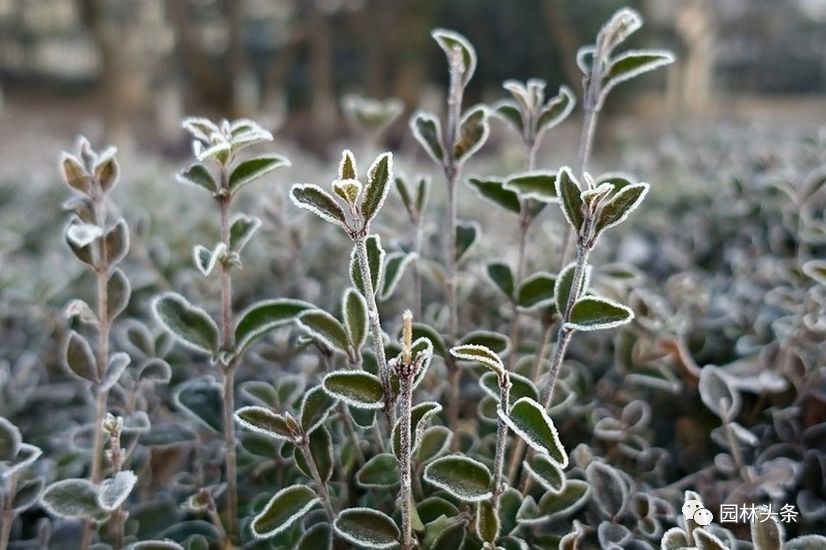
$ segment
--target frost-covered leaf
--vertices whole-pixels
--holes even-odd
[[[193,257],[196,267],[204,276],[208,276],[215,267],[218,262],[226,253],[226,245],[223,243],[219,243],[211,250],[201,245],[196,245],[193,249]]]
[[[388,516],[382,512],[368,508],[350,508],[339,512],[332,525],[339,537],[351,544],[370,549],[390,549],[398,546],[398,540],[400,536],[400,532],[394,521]]]
[[[190,428],[179,422],[173,423],[153,423],[148,433],[142,435],[140,440],[143,445],[154,447],[169,447],[197,441],[198,435]]]
[[[458,135],[453,150],[456,161],[460,163],[464,161],[480,149],[487,139],[489,132],[488,115],[489,113],[487,107],[483,105],[477,105],[467,110],[463,116],[460,122]]]
[[[698,389],[702,400],[705,405],[720,418],[730,420],[736,417],[740,408],[741,401],[739,392],[730,385],[719,368],[712,365],[708,365],[701,369]]]
[[[355,206],[360,200],[362,196],[362,186],[361,182],[355,179],[350,179],[346,180],[334,180],[332,183],[333,192],[344,200],[348,205]]]
[[[329,432],[323,425],[310,433],[308,437],[308,450],[315,464],[321,479],[324,484],[328,483],[332,475],[335,466],[333,454],[333,443]],[[302,448],[295,445],[293,455],[293,460],[295,464],[308,478],[313,479],[314,475]]]
[[[115,265],[123,260],[129,249],[129,243],[130,243],[128,226],[124,218],[120,218],[105,234],[104,239],[106,258],[109,265]]]
[[[302,536],[295,550],[333,550],[333,535],[331,526],[326,523],[319,523],[309,528]]]
[[[218,185],[209,170],[202,163],[195,163],[182,172],[178,174],[177,179],[182,182],[202,187],[211,193],[216,193],[218,190]]]
[[[312,337],[332,349],[348,355],[349,348],[349,339],[345,328],[340,321],[325,311],[318,309],[312,309],[299,314],[298,319],[298,326]]]
[[[509,378],[511,385],[509,392],[511,401],[515,401],[523,397],[528,397],[537,401],[539,392],[533,382],[528,378],[515,372],[509,372]],[[499,384],[497,375],[492,372],[485,372],[479,379],[480,386],[493,398],[498,402],[499,398]],[[496,419],[495,412],[492,418]]]
[[[254,216],[248,216],[244,214],[237,214],[231,223],[229,239],[231,252],[240,253],[246,245],[254,233],[261,226],[261,220]]]
[[[22,443],[22,437],[18,428],[4,417],[0,417],[0,462],[13,461],[17,455]]]
[[[580,194],[581,190],[579,185],[568,167],[564,167],[558,171],[556,183],[557,187],[557,195],[560,199],[561,207],[568,223],[573,229],[576,235],[579,233],[584,222],[584,205]]]
[[[673,62],[675,58],[671,52],[663,50],[630,50],[611,59],[603,77],[602,94],[604,98],[614,86],[637,76]]]
[[[98,505],[98,487],[88,480],[71,478],[58,481],[48,486],[41,496],[41,502],[50,513],[63,518],[85,518],[99,522],[104,521],[109,514]]]
[[[71,243],[78,247],[84,247],[90,244],[103,235],[103,229],[97,225],[93,224],[77,222],[70,225],[69,226],[66,231],[66,237]]]
[[[44,481],[42,477],[38,477],[20,482],[19,481],[11,503],[11,507],[13,511],[18,513],[34,505],[39,499],[44,487]]]
[[[110,356],[106,371],[100,386],[100,391],[107,391],[117,384],[131,361],[129,355],[123,352],[118,352]]]
[[[492,544],[498,539],[500,524],[497,510],[495,509],[490,501],[485,500],[479,502],[477,506],[476,525],[477,535],[485,542]]]
[[[665,532],[661,541],[661,550],[680,550],[693,545],[689,543],[687,534],[683,530],[678,527],[674,527]]]
[[[477,63],[477,58],[475,50],[468,40],[463,36],[457,32],[440,28],[432,30],[431,35],[445,52],[449,63],[451,63],[453,52],[458,49],[461,56],[462,68],[461,72],[462,78],[462,85],[466,86],[469,81],[472,77],[475,71]]]
[[[369,409],[378,409],[384,406],[384,390],[381,382],[377,376],[363,371],[338,371],[326,375],[323,381],[323,387],[330,395],[354,407]]]
[[[627,7],[623,7],[615,12],[599,31],[597,41],[603,43],[606,53],[611,53],[616,47],[627,39],[632,34],[642,27],[643,19],[637,11]]]
[[[820,284],[826,286],[826,260],[810,260],[803,264],[802,271],[808,276]]]
[[[369,224],[378,213],[382,206],[386,198],[389,191],[393,168],[393,158],[392,153],[387,152],[379,156],[370,168],[368,173],[367,184],[364,190],[360,210],[364,220],[365,227],[369,226]]]
[[[235,419],[240,425],[257,433],[265,435],[274,439],[279,439],[292,440],[294,436],[285,417],[272,411],[264,407],[256,406],[247,406],[239,409],[234,413]]]
[[[528,473],[547,491],[559,494],[564,487],[566,482],[565,475],[557,462],[553,461],[546,454],[535,454],[531,457],[523,461],[523,466]]]
[[[642,183],[630,185],[624,187],[614,194],[609,201],[605,203],[599,211],[595,224],[595,234],[599,234],[606,229],[617,225],[626,219],[629,214],[639,206],[647,193],[649,188],[648,184]]]
[[[185,550],[184,547],[172,540],[165,539],[163,540],[154,540],[142,541],[131,544],[127,547],[127,550]]]
[[[628,490],[619,472],[609,465],[594,461],[589,464],[586,470],[586,477],[592,489],[595,504],[601,512],[610,518],[615,518],[622,512],[628,499]]]
[[[413,335],[414,341],[424,337],[432,343],[434,353],[443,358],[448,358],[448,350],[444,340],[438,331],[437,331],[428,325],[414,322],[413,325]]]
[[[481,234],[481,229],[478,223],[474,222],[458,222],[456,226],[456,240],[455,261],[458,263],[466,254],[475,243]]]
[[[558,275],[554,291],[555,295],[554,300],[558,311],[562,314],[565,312],[569,298],[574,276],[576,269],[576,263],[572,262],[563,268]],[[590,278],[591,266],[586,266],[582,284],[580,286],[577,298],[585,293],[588,287],[588,283]]]
[[[492,178],[481,179],[477,178],[470,178],[465,181],[483,197],[514,214],[519,215],[521,211],[521,206],[518,195],[514,192],[504,188],[504,183],[500,180]]]
[[[223,387],[210,376],[205,376],[185,382],[177,387],[174,396],[175,404],[204,425],[219,433],[223,433]]]
[[[330,411],[338,401],[329,395],[325,390],[323,386],[319,385],[307,391],[302,402],[300,416],[300,423],[305,433],[311,433],[325,420]]]
[[[486,269],[488,276],[502,293],[509,298],[513,298],[515,287],[515,282],[513,273],[509,265],[501,261],[495,260],[487,264]]]
[[[67,338],[64,350],[65,365],[72,374],[84,380],[96,383],[100,381],[95,358],[92,348],[86,339],[75,331],[70,331]]]
[[[365,464],[356,474],[356,480],[359,485],[368,488],[379,488],[394,487],[400,483],[400,478],[398,470],[398,463],[396,458],[393,454],[383,453],[374,456],[369,460]]]
[[[417,259],[417,253],[394,252],[387,255],[385,263],[383,281],[383,286],[380,297],[382,301],[388,300],[392,295],[402,278],[406,268],[410,263]]]
[[[60,163],[64,180],[72,188],[83,193],[87,193],[90,191],[92,179],[84,167],[82,161],[73,155],[64,152],[61,156],[61,161]]]
[[[491,474],[486,466],[476,460],[463,455],[451,455],[434,460],[426,467],[424,473],[424,479],[438,488],[445,490],[457,499],[467,502],[473,502],[488,499],[491,495]]]
[[[544,132],[553,128],[567,118],[572,111],[576,103],[575,96],[568,86],[562,85],[559,89],[558,95],[550,99],[543,107],[537,118],[536,125],[536,132],[537,136],[541,136]]]
[[[510,125],[522,136],[524,131],[524,123],[522,118],[522,114],[517,104],[511,100],[503,100],[494,105],[491,114],[496,116]]]
[[[556,185],[556,180],[557,176],[556,172],[544,170],[525,172],[509,176],[503,185],[504,189],[514,192],[524,199],[534,199],[546,203],[559,202]]]
[[[349,341],[355,350],[359,350],[363,345],[367,337],[368,321],[367,305],[363,295],[353,288],[349,288],[344,295],[342,306],[345,330]]]
[[[348,228],[346,216],[344,211],[331,195],[318,186],[313,184],[295,184],[291,187],[290,194],[290,198],[298,207],[312,212],[326,221],[338,225],[344,229]]]
[[[762,516],[759,521],[751,521],[751,538],[756,550],[780,550],[784,548],[783,542],[784,534],[782,528],[774,517],[769,516],[764,522]]]
[[[367,252],[367,261],[374,294],[378,293],[381,283],[383,283],[383,269],[385,255],[385,251],[382,246],[380,235],[376,234],[372,234],[365,238],[365,245]],[[350,269],[351,281],[356,288],[364,295],[366,296],[360,270],[358,263],[357,253],[354,247],[351,257]]]
[[[107,284],[108,297],[107,304],[107,312],[110,322],[119,316],[126,308],[129,302],[131,295],[131,286],[124,272],[119,268],[115,268],[109,277]]]
[[[538,506],[540,517],[546,520],[564,516],[573,512],[585,503],[591,497],[591,489],[587,482],[576,479],[572,479],[567,481],[561,493],[546,492],[540,500]]]
[[[443,426],[434,426],[425,429],[417,440],[418,447],[416,453],[416,459],[419,464],[424,464],[434,459],[448,450],[454,434],[447,428]]]
[[[563,468],[568,465],[568,457],[559,439],[557,431],[552,421],[543,407],[535,400],[528,398],[521,398],[516,401],[508,412],[498,409],[497,413],[517,435],[524,439],[527,444],[537,451],[546,454]]]
[[[428,525],[425,534],[425,546],[431,550],[451,550],[464,548],[467,538],[467,529],[468,519],[445,518],[444,517],[437,520]],[[428,544],[431,539],[433,541]]]
[[[589,331],[613,328],[630,322],[634,317],[633,311],[628,307],[606,298],[591,296],[586,296],[578,299],[574,304],[570,312],[570,320],[564,326],[582,331]]]
[[[214,320],[203,310],[192,305],[182,296],[172,292],[162,294],[153,302],[153,310],[160,323],[180,341],[190,348],[217,356],[219,348],[219,330]]]
[[[692,531],[695,546],[700,550],[727,550],[728,546],[724,543],[716,536],[709,531],[702,528],[697,528]]]
[[[320,500],[312,489],[303,485],[295,485],[280,490],[273,496],[260,513],[253,518],[251,529],[255,538],[260,539],[271,538],[286,530],[310,511]]]
[[[497,332],[482,330],[474,330],[464,335],[457,341],[457,345],[479,345],[487,348],[497,354],[503,354],[507,352],[510,345],[510,339],[506,336]]]
[[[485,346],[473,344],[466,344],[464,345],[456,346],[450,349],[450,354],[460,360],[473,361],[481,364],[495,373],[499,376],[504,375],[505,369],[504,364],[497,354]]]
[[[137,476],[131,471],[127,470],[116,473],[114,477],[104,480],[100,485],[97,497],[97,501],[99,506],[106,511],[111,512],[119,508],[130,494],[137,481]]]
[[[231,172],[228,179],[228,185],[231,192],[236,193],[240,188],[274,170],[277,168],[290,166],[289,160],[284,157],[277,155],[269,155],[253,158],[239,163]]]
[[[544,272],[538,272],[527,277],[521,281],[516,292],[516,302],[519,307],[525,310],[534,311],[546,308],[555,304],[555,293],[556,277],[550,273]]]
[[[410,440],[411,448],[411,453],[415,453],[417,449],[421,435],[430,420],[442,410],[442,406],[438,402],[428,401],[416,405],[412,407],[410,412],[411,420],[411,436]],[[396,457],[399,458],[401,453],[401,422],[398,420],[393,429],[391,436],[391,448]]]
[[[415,138],[421,145],[434,162],[441,164],[444,158],[444,148],[442,144],[442,134],[439,119],[432,114],[420,111],[414,114],[410,121],[410,128]]]
[[[315,308],[312,304],[300,300],[288,299],[274,299],[258,302],[253,304],[239,315],[235,328],[235,349],[239,352],[247,347],[258,338],[270,331],[293,323],[301,313]]]
[[[826,548],[826,536],[818,535],[804,535],[785,542],[784,550],[817,550],[822,548]]]

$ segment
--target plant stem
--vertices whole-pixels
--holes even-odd
[[[522,281],[524,274],[525,253],[528,231],[531,225],[532,219],[528,211],[528,201],[521,201],[522,211],[519,223],[519,236],[517,260],[516,273],[514,284],[517,288]],[[518,349],[520,337],[519,322],[521,315],[518,305],[514,300],[510,336],[511,346],[511,350],[508,361],[508,369],[513,370],[518,354]]]
[[[412,535],[411,502],[412,498],[411,447],[411,433],[412,381],[410,376],[400,376],[400,447],[399,465],[401,477],[400,490],[402,529],[401,545],[403,550],[412,550],[414,546]]]
[[[508,428],[501,416],[497,422],[496,444],[494,460],[494,466],[492,487],[493,495],[493,507],[498,510],[499,499],[502,493],[502,481],[504,465],[504,459],[507,442]],[[511,385],[509,373],[506,370],[499,379],[499,397],[500,401],[499,408],[506,413],[509,411],[509,393]]]
[[[356,254],[368,309],[368,316],[373,347],[378,363],[378,373],[384,389],[384,410],[391,432],[395,424],[395,413],[386,357],[385,353],[379,314],[377,307],[367,256],[365,235],[358,234],[354,239]]]
[[[459,449],[458,425],[459,419],[460,397],[460,388],[461,370],[452,356],[448,356],[445,360],[449,378],[449,391],[447,404],[448,406],[447,414],[448,418],[448,425],[454,436],[451,440],[451,451],[456,453]]]
[[[351,441],[351,445],[353,446],[355,455],[359,466],[364,466],[366,460],[361,448],[359,439],[354,427],[353,423],[346,405],[342,402],[340,402],[339,407],[340,412],[347,434]]]
[[[414,283],[414,314],[416,318],[421,319],[422,288],[422,278],[420,270],[421,247],[422,235],[422,221],[419,213],[414,223],[415,225],[414,250],[416,254],[413,273]]]
[[[237,494],[237,471],[236,440],[234,420],[234,398],[235,370],[237,366],[237,359],[233,359],[221,366],[223,381],[223,405],[225,465],[227,481],[226,536],[230,544],[236,544],[238,499]],[[221,310],[223,351],[229,352],[233,350],[235,342],[232,326],[232,295],[231,264],[226,261],[219,261],[221,290]],[[227,254],[229,254],[230,244],[229,210],[231,201],[231,194],[217,199],[220,213],[220,240],[226,247]],[[221,166],[221,188],[228,193],[227,166]]]
[[[309,441],[305,435],[300,445],[301,449],[311,473],[313,480],[315,483],[324,508],[331,522],[335,519],[336,515],[330,496],[325,483],[322,479],[316,463],[309,447]]]
[[[16,488],[17,477],[15,473],[10,478],[7,496],[0,514],[0,523],[3,525],[0,529],[0,550],[6,550],[8,546],[15,515],[12,506],[13,501]]]
[[[464,70],[462,54],[457,50],[453,51],[450,57],[450,83],[447,101],[448,107],[444,139],[445,155],[444,168],[447,184],[447,208],[448,212],[446,264],[447,270],[447,287],[449,315],[449,335],[451,340],[455,339],[458,329],[458,313],[456,297],[456,229],[457,219],[456,186],[460,173],[460,168],[456,161],[453,144],[455,144],[458,136],[463,95],[462,74]]]
[[[569,343],[574,330],[567,326],[573,306],[581,290],[590,251],[590,247],[585,243],[579,243],[577,250],[577,256],[576,265],[567,303],[561,321],[548,378],[541,399],[547,409],[552,401],[554,387]],[[583,227],[583,234],[588,235],[591,222],[587,215]]]

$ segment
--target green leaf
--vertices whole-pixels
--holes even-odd
[[[557,310],[561,314],[565,314],[576,269],[576,263],[572,262],[563,268],[558,275],[554,291],[554,300]],[[577,297],[582,296],[588,288],[588,284],[590,277],[591,267],[586,265],[584,277],[578,292]]]
[[[274,439],[294,440],[294,436],[285,417],[270,410],[264,407],[256,406],[247,406],[239,409],[234,413],[234,417],[240,425],[257,433],[262,434]]]
[[[578,330],[588,331],[613,328],[628,323],[635,317],[630,308],[606,298],[591,296],[586,296],[578,299],[574,304],[570,313],[570,320],[564,326]]]
[[[586,478],[593,492],[595,506],[606,516],[610,518],[616,518],[621,514],[628,500],[628,490],[622,477],[616,469],[604,463],[593,461],[586,468]]]
[[[495,260],[487,264],[487,274],[501,292],[511,299],[513,298],[515,288],[514,275],[509,265],[501,261]]]
[[[257,339],[270,331],[293,323],[301,313],[315,308],[312,304],[300,300],[286,299],[274,299],[254,303],[240,314],[234,330],[235,338],[235,348],[238,353],[247,347]]]
[[[453,148],[455,160],[459,163],[463,162],[480,149],[487,139],[489,133],[488,114],[488,110],[486,106],[482,105],[477,105],[467,110],[460,121],[459,130],[457,138]]]
[[[380,297],[382,301],[388,300],[392,295],[395,289],[402,278],[408,264],[417,259],[417,254],[414,252],[410,253],[394,252],[387,255],[385,263],[383,278],[383,287]]]
[[[10,462],[15,459],[22,443],[21,433],[17,427],[4,417],[0,417],[0,462]]]
[[[539,393],[533,382],[528,378],[515,372],[510,372],[509,375],[511,386],[509,393],[512,402],[524,397],[528,397],[534,400],[538,399]],[[498,401],[499,397],[499,385],[497,375],[492,372],[485,372],[479,379],[480,386],[484,390],[491,396]]]
[[[419,179],[416,196],[415,205],[417,211],[421,216],[424,212],[426,207],[431,181],[428,176],[420,176]]]
[[[436,354],[443,358],[448,358],[448,350],[444,340],[438,331],[437,331],[428,325],[414,322],[413,325],[413,335],[414,341],[420,338],[426,338],[430,341]]]
[[[387,152],[379,156],[370,168],[368,174],[368,182],[363,194],[363,198],[360,207],[364,222],[366,228],[381,208],[386,198],[389,191],[393,168],[393,158],[392,153]]]
[[[550,99],[543,107],[537,118],[536,125],[536,133],[537,137],[541,136],[544,132],[556,126],[568,117],[577,102],[572,91],[566,86],[562,85],[559,89],[558,95]]]
[[[223,433],[223,387],[210,376],[205,376],[200,378],[192,379],[178,386],[174,395],[174,401],[177,406],[182,409],[205,426],[219,433]]]
[[[349,341],[353,348],[357,351],[362,347],[366,339],[368,327],[368,315],[366,302],[362,294],[353,288],[349,288],[345,292],[342,306],[345,330]]]
[[[218,185],[208,169],[202,163],[195,163],[182,172],[178,174],[177,179],[181,182],[202,187],[211,193],[217,193],[219,189]]]
[[[434,162],[441,164],[444,158],[444,148],[441,139],[442,134],[439,120],[433,114],[420,111],[413,115],[410,122],[410,128],[415,138]]]
[[[478,223],[474,222],[458,222],[455,229],[456,233],[456,241],[455,260],[457,263],[461,261],[476,242],[481,233],[481,229]]]
[[[346,216],[344,211],[331,195],[318,186],[313,184],[295,184],[291,187],[290,194],[290,198],[298,207],[312,212],[326,221],[338,225],[346,230],[348,229]]]
[[[460,51],[463,69],[461,73],[463,86],[464,88],[472,77],[475,71],[477,63],[477,58],[475,50],[468,40],[463,36],[457,32],[440,28],[432,30],[431,35],[445,52],[450,65],[453,53],[457,48]]]
[[[320,425],[325,421],[330,411],[336,405],[337,400],[329,395],[320,384],[307,391],[302,402],[300,415],[301,425],[305,433],[311,433]]]
[[[557,176],[556,172],[543,170],[519,173],[509,176],[503,185],[504,189],[516,193],[524,199],[534,199],[546,203],[559,202],[556,186],[556,182]]]
[[[333,550],[333,539],[332,530],[329,524],[323,523],[318,523],[307,530],[302,536],[297,546],[296,550]]]
[[[318,309],[302,312],[298,317],[298,326],[312,337],[332,349],[345,354],[349,354],[349,339],[344,326],[334,317],[325,311]]]
[[[418,440],[418,446],[416,454],[416,459],[419,464],[425,464],[439,456],[448,450],[454,434],[447,428],[443,426],[433,426],[424,430]]]
[[[698,387],[701,399],[706,406],[719,417],[724,420],[733,420],[739,412],[741,404],[740,392],[733,388],[724,375],[721,368],[711,365],[707,365],[700,370],[700,377]]]
[[[524,130],[522,114],[518,106],[512,100],[502,100],[493,107],[492,114],[496,116],[510,125],[522,136]]]
[[[361,486],[367,488],[383,488],[394,487],[400,483],[397,458],[392,454],[384,453],[373,456],[356,474],[356,482]]]
[[[491,495],[491,473],[485,465],[469,457],[457,454],[439,458],[429,464],[424,470],[424,479],[437,487],[445,490],[457,499],[467,502],[474,502],[489,499]]]
[[[516,302],[519,307],[528,311],[534,311],[547,308],[555,305],[555,295],[556,277],[550,273],[544,272],[538,272],[526,278],[520,283],[516,293]]]
[[[108,391],[116,384],[117,384],[131,361],[129,355],[123,352],[118,352],[111,355],[102,381],[100,385],[100,391]]]
[[[349,149],[345,149],[342,153],[341,159],[339,164],[338,175],[338,180],[353,180],[358,179],[357,174],[356,162],[353,153]]]
[[[177,422],[175,423],[153,423],[149,432],[142,435],[140,440],[142,444],[151,447],[169,447],[182,444],[195,442],[198,438],[196,432],[182,423]]]
[[[41,476],[36,478],[27,480],[22,482],[18,481],[18,485],[11,503],[11,507],[13,511],[18,513],[34,505],[39,499],[44,487],[44,481]]]
[[[483,180],[476,178],[471,178],[465,181],[472,187],[483,197],[514,214],[519,215],[521,211],[521,205],[518,197],[516,193],[505,189],[501,180],[493,179],[487,179]]]
[[[826,286],[826,260],[810,260],[803,264],[802,269],[803,273],[820,284]]]
[[[308,445],[310,454],[317,467],[320,478],[325,484],[329,482],[334,469],[333,446],[332,439],[327,429],[322,426],[310,432]],[[296,465],[308,478],[313,479],[313,475],[312,470],[302,449],[298,446],[295,446],[293,454],[293,460]]]
[[[231,223],[229,239],[231,252],[240,253],[246,245],[254,233],[261,226],[261,220],[254,216],[249,216],[242,214],[237,214]]]
[[[476,527],[477,533],[482,540],[487,543],[494,544],[499,534],[500,524],[497,511],[490,501],[485,500],[479,502],[477,506]]]
[[[163,540],[154,540],[142,541],[131,544],[127,547],[127,550],[185,550],[183,546],[169,539],[165,539]]]
[[[99,507],[97,502],[98,492],[98,487],[86,479],[75,479],[71,478],[58,481],[48,486],[41,496],[41,502],[50,513],[63,518],[83,518],[92,520],[96,522],[102,522],[108,517],[108,513]]]
[[[332,396],[343,401],[350,406],[367,409],[378,409],[384,407],[384,390],[380,379],[376,376],[363,371],[337,371],[325,376],[323,382],[324,389]]]
[[[129,231],[127,223],[124,218],[120,218],[115,225],[106,232],[104,239],[106,250],[106,257],[109,265],[114,265],[122,261],[129,249]]]
[[[599,234],[606,229],[616,226],[626,219],[629,214],[638,207],[647,193],[649,188],[648,184],[642,183],[623,187],[608,201],[600,208],[595,224],[595,234]]]
[[[388,516],[382,512],[368,508],[350,508],[340,512],[332,524],[336,533],[347,542],[362,547],[372,549],[388,549],[397,547],[400,532],[394,521]]]
[[[83,193],[89,192],[92,179],[84,167],[80,159],[68,153],[63,152],[61,158],[61,165],[64,181],[72,188]]]
[[[565,475],[557,462],[553,461],[546,454],[535,454],[531,457],[523,461],[523,468],[546,490],[558,494],[560,494],[566,483]]]
[[[86,339],[75,331],[71,331],[68,336],[66,341],[64,354],[65,362],[69,372],[80,378],[97,384],[100,380],[93,351]]]
[[[568,223],[574,230],[575,234],[579,233],[584,222],[584,205],[582,200],[580,187],[568,167],[564,167],[557,173],[557,195],[561,200],[561,207]]]
[[[137,476],[131,471],[125,470],[117,473],[111,478],[104,480],[100,485],[97,498],[98,505],[103,509],[109,512],[113,512],[123,504],[133,489],[137,481]]]
[[[234,194],[242,187],[270,172],[277,168],[290,166],[290,161],[284,157],[276,155],[268,155],[247,160],[240,163],[233,169],[228,178],[228,183],[230,191]]]
[[[688,541],[688,536],[680,527],[675,527],[666,531],[663,536],[661,543],[661,550],[680,550],[684,548],[693,546]]]
[[[777,521],[774,517],[769,516],[766,520],[754,521],[751,522],[751,538],[755,548],[759,550],[780,550],[784,548],[783,540],[784,533]]]
[[[425,534],[425,543],[429,550],[452,550],[465,548],[468,520],[464,519],[455,519],[441,518],[427,526],[427,530]],[[432,537],[432,543],[428,546],[427,542]]]
[[[583,505],[589,498],[591,494],[591,488],[587,482],[576,479],[572,479],[567,481],[561,493],[546,492],[540,500],[538,504],[539,511],[544,520],[548,520],[568,515]]]
[[[382,247],[380,235],[374,234],[366,237],[365,243],[367,254],[368,265],[371,277],[372,287],[375,295],[377,293],[383,280],[383,273],[382,268],[385,256],[385,252]],[[350,271],[351,275],[351,282],[362,294],[366,296],[360,270],[358,263],[357,253],[354,247],[351,257]]]
[[[671,52],[663,50],[631,50],[611,59],[603,77],[601,97],[605,97],[614,86],[637,76],[673,62],[675,58]]]
[[[497,354],[485,346],[474,344],[465,344],[454,347],[450,349],[450,354],[458,359],[462,360],[478,362],[495,373],[499,376],[503,376],[505,372],[505,368],[503,363]]]
[[[197,268],[204,276],[208,276],[213,270],[219,261],[226,253],[226,245],[223,243],[218,243],[213,250],[197,244],[193,249],[193,256],[194,262]]]
[[[294,485],[278,491],[270,500],[259,515],[255,516],[251,524],[251,529],[255,538],[260,539],[271,538],[285,531],[305,515],[320,501],[313,490],[303,485]]]
[[[126,308],[129,302],[131,295],[131,286],[124,272],[119,268],[115,268],[112,272],[107,283],[108,300],[107,301],[107,309],[109,320],[111,321],[118,317]]]
[[[192,305],[182,296],[172,292],[162,294],[153,302],[153,310],[160,323],[181,342],[190,348],[217,356],[219,349],[219,330],[213,319],[203,310]]]
[[[510,344],[510,339],[506,336],[495,332],[483,330],[474,330],[464,335],[458,340],[457,345],[480,345],[486,347],[497,354],[503,354],[508,351]]]
[[[497,412],[500,418],[531,447],[537,451],[545,454],[564,468],[568,463],[568,457],[559,439],[557,431],[552,421],[543,407],[537,401],[523,396],[515,402],[508,413],[498,408]]]
[[[430,420],[442,410],[442,406],[438,402],[428,401],[416,405],[411,408],[411,453],[415,453],[422,433]],[[400,420],[396,422],[391,435],[391,449],[396,457],[400,459],[401,449],[401,424]]]

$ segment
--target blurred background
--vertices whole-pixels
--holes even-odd
[[[659,128],[689,121],[714,121],[720,117],[750,119],[757,117],[802,121],[824,117],[826,105],[826,0],[521,0],[517,2],[483,0],[0,0],[0,147],[9,153],[29,134],[69,138],[80,132],[118,144],[182,155],[189,151],[178,121],[185,115],[253,116],[303,149],[325,154],[331,141],[348,135],[338,98],[349,91],[376,98],[399,97],[408,111],[420,106],[438,110],[447,78],[443,55],[428,34],[437,25],[464,33],[476,47],[481,62],[468,92],[468,102],[496,100],[505,94],[500,85],[506,79],[544,78],[552,91],[564,82],[580,93],[580,75],[574,60],[578,46],[591,43],[600,25],[619,7],[629,4],[641,11],[647,23],[631,45],[670,48],[678,54],[678,64],[620,88],[626,98],[610,101],[607,115],[616,119],[631,114]],[[398,146],[407,133],[404,115],[387,134],[390,146]]]

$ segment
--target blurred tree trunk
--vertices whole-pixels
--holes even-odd
[[[580,42],[568,18],[565,0],[543,0],[543,10],[549,33],[555,43],[559,53],[567,83],[576,91],[580,91],[582,75],[576,63],[576,57]]]
[[[337,120],[337,110],[336,99],[333,85],[332,42],[328,17],[319,10],[315,1],[311,1],[309,7],[309,61],[310,101],[311,117],[316,135],[320,141],[325,142],[331,138]]]
[[[231,86],[231,102],[230,106],[233,116],[251,116],[258,107],[258,85],[250,69],[248,59],[246,39],[244,0],[224,0],[223,8],[228,27],[228,42],[226,75]]]
[[[395,66],[396,72],[392,77],[394,84],[391,95],[401,98],[407,106],[419,104],[421,93],[427,81],[427,67],[426,63],[433,51],[429,50],[433,45],[430,35],[432,16],[436,2],[419,3],[414,0],[400,0],[401,6],[393,12],[395,17],[393,24],[398,31],[390,35],[391,39],[395,40],[395,51],[400,53]]]

